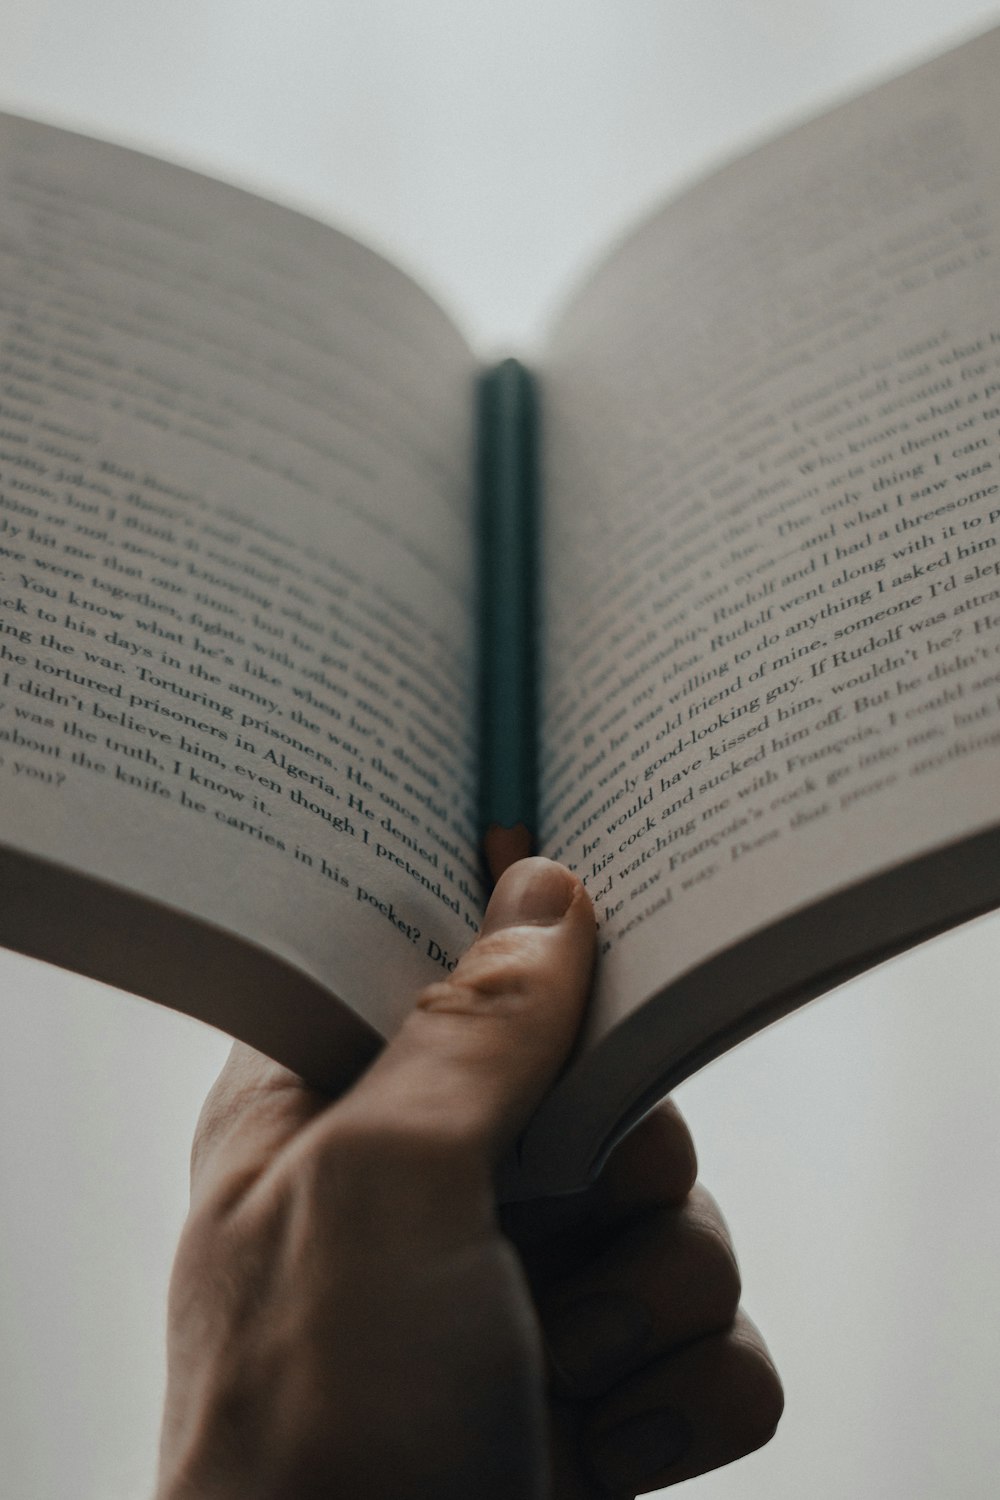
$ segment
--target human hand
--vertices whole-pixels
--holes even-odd
[[[780,1385],[758,1334],[737,1312],[739,1284],[726,1231],[711,1201],[695,1188],[691,1141],[676,1112],[662,1106],[617,1149],[596,1186],[572,1198],[511,1207],[499,1228],[491,1174],[566,1060],[585,1005],[593,954],[593,915],[580,883],[559,867],[537,859],[514,866],[499,883],[480,936],[452,975],[426,990],[397,1036],[353,1089],[334,1103],[276,1064],[237,1046],[204,1108],[194,1144],[191,1213],[182,1237],[171,1286],[168,1385],[157,1500],[460,1500],[615,1500],[713,1468],[767,1441],[781,1412]]]

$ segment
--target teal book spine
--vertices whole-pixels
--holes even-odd
[[[539,572],[538,558],[540,489],[538,392],[535,380],[520,362],[509,358],[480,376],[477,395],[478,473],[479,759],[479,822],[483,854],[489,875],[495,880],[507,864],[534,851],[537,828]]]

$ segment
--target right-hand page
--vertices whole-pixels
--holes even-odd
[[[991,841],[1000,804],[1000,34],[996,32],[781,139],[691,190],[627,241],[590,281],[558,326],[543,375],[546,480],[542,847],[583,875],[599,910],[602,956],[589,1042],[697,966],[795,912],[826,910],[793,962],[757,943],[745,1004],[808,981],[811,961],[829,977],[1000,898]],[[739,994],[708,1001],[711,1016],[689,1016],[672,1044],[694,1054],[711,1028],[739,1030]],[[829,898],[894,869],[911,875],[873,883],[851,918]],[[951,847],[946,865],[916,858]]]

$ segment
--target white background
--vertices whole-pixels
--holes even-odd
[[[512,0],[490,7],[454,0],[170,0],[4,0],[0,8],[0,106],[114,138],[199,166],[329,218],[386,250],[444,299],[483,350],[532,349],[548,314],[592,260],[634,217],[698,171],[782,126],[999,18],[993,6],[961,0],[730,0]],[[703,1500],[975,1500],[996,1495],[1000,1460],[997,1387],[1000,1370],[1000,1127],[995,1106],[1000,1048],[1000,925],[988,920],[865,977],[737,1050],[681,1089],[709,1183],[727,1212],[743,1261],[746,1305],[765,1330],[787,1383],[788,1407],[778,1438],[758,1455],[687,1488]],[[225,1040],[192,1022],[55,971],[0,955],[0,1491],[1,1500],[149,1500],[163,1367],[163,1300],[173,1245],[185,1210],[187,1146],[200,1099],[227,1051]]]

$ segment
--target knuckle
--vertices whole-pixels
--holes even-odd
[[[735,1319],[742,1292],[742,1279],[734,1251],[722,1221],[713,1215],[698,1213],[689,1217],[686,1229],[685,1255],[692,1284],[699,1288],[699,1301],[705,1310],[705,1316],[717,1327],[728,1327]]]
[[[737,1325],[730,1340],[732,1366],[731,1383],[735,1398],[732,1404],[741,1451],[749,1452],[767,1443],[776,1431],[784,1410],[784,1393],[782,1383],[755,1330],[751,1334]]]
[[[658,1179],[665,1201],[680,1203],[689,1195],[695,1184],[698,1166],[695,1146],[685,1121],[676,1106],[669,1099],[662,1102],[648,1114],[636,1129],[637,1145],[655,1161]]]
[[[693,1188],[697,1177],[698,1165],[695,1145],[685,1120],[672,1100],[665,1100],[653,1115],[661,1142],[665,1161],[669,1166],[670,1179],[679,1198],[687,1196]]]
[[[393,1119],[345,1111],[330,1121],[318,1139],[314,1155],[316,1169],[322,1173],[332,1172],[345,1177],[367,1181],[372,1174],[384,1171],[395,1174],[429,1165],[448,1147],[445,1132],[418,1121],[397,1121]]]
[[[731,1248],[718,1235],[708,1235],[703,1239],[700,1254],[706,1306],[713,1322],[726,1326],[732,1323],[737,1313],[742,1292],[741,1275]]]
[[[333,1111],[303,1155],[300,1184],[311,1200],[333,1214],[350,1214],[353,1223],[401,1222],[419,1203],[428,1209],[471,1197],[482,1177],[488,1183],[488,1170],[470,1150],[460,1131],[449,1128],[447,1120],[399,1120],[346,1110]]]
[[[467,954],[454,974],[445,979],[430,984],[421,991],[417,1001],[417,1009],[434,1012],[460,1012],[479,1011],[487,1003],[491,1011],[497,1010],[497,1001],[505,1001],[515,1009],[529,988],[532,973],[528,957],[523,953],[498,944],[495,940],[504,934],[496,934],[482,940]]]
[[[694,1144],[686,1124],[673,1102],[667,1099],[655,1107],[615,1146],[602,1170],[600,1187],[610,1204],[627,1210],[645,1205],[680,1206],[694,1187],[697,1174],[697,1158]]]
[[[482,997],[476,987],[463,979],[456,977],[434,982],[424,987],[418,994],[415,1007],[417,1011],[435,1014],[463,1014],[481,1008]]]
[[[506,992],[516,995],[526,990],[537,960],[537,932],[533,929],[526,932],[522,931],[502,930],[480,939],[466,955],[460,967],[460,977],[465,982],[488,996]]]

